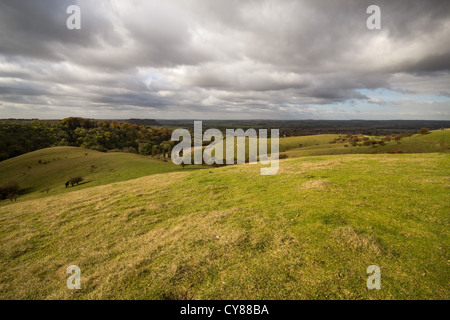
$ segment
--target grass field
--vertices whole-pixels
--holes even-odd
[[[61,299],[122,298],[181,299],[189,298],[222,299],[380,299],[449,299],[449,217],[450,159],[448,154],[356,155],[314,157],[282,160],[279,174],[272,176],[259,176],[259,164],[160,174],[28,201],[20,201],[0,208],[0,298]],[[79,265],[82,271],[82,290],[70,291],[65,286],[67,265]],[[382,270],[382,289],[370,291],[366,288],[366,267],[377,264]]]
[[[433,299],[449,299],[450,270],[449,265],[450,160],[447,130],[403,139],[377,148],[387,151],[401,147],[410,152],[442,151],[440,153],[331,155],[344,144],[329,144],[337,136],[331,135],[286,138],[280,139],[280,150],[290,154],[289,158],[281,161],[278,175],[264,176],[259,175],[260,165],[243,165],[218,168],[189,166],[183,169],[179,166],[137,155],[120,153],[102,153],[78,148],[62,147],[39,150],[0,163],[0,180],[14,179],[26,190],[16,202],[2,201],[0,208],[0,298],[5,299]],[[70,264],[81,267],[82,290],[67,290],[65,270]],[[366,268],[373,263],[381,268],[381,290],[368,290]],[[81,175],[87,179],[83,185],[65,189],[64,182],[73,175]],[[300,156],[315,150],[332,154],[321,156]],[[371,151],[372,147],[352,147],[345,150]]]
[[[352,146],[348,143],[338,143],[330,144],[331,141],[340,135],[329,135],[290,137],[280,139],[280,151],[289,157],[313,156],[320,155],[358,154],[397,152],[408,153],[417,153],[421,152],[425,153],[434,152],[450,152],[450,130],[437,130],[425,135],[417,134],[410,137],[405,137],[398,141],[393,140],[388,142],[383,146],[377,145],[376,147],[370,146]],[[304,146],[299,147],[299,143]]]
[[[20,201],[50,195],[65,193],[80,189],[117,182],[154,174],[183,170],[182,168],[169,162],[165,162],[148,157],[127,153],[106,153],[75,147],[53,147],[32,152],[0,162],[0,182],[11,180],[17,181],[22,190],[23,195],[19,197]],[[65,182],[75,176],[82,176],[85,180],[80,184],[73,187],[65,188]],[[201,167],[195,166],[188,166],[184,170],[194,170]],[[5,204],[6,200],[0,203]]]
[[[279,152],[289,158],[324,155],[359,154],[390,153],[419,153],[442,152],[450,152],[450,130],[437,130],[424,135],[418,134],[403,138],[398,141],[393,140],[388,142],[382,146],[378,145],[374,146],[353,146],[349,143],[330,143],[334,140],[345,135],[331,134],[285,137],[279,138]],[[248,156],[249,145],[247,137],[245,140],[246,154]],[[268,151],[270,154],[271,146],[271,142],[268,138]],[[234,145],[235,151],[235,158],[237,155],[236,140]],[[224,143],[223,152],[224,158],[226,153],[225,143]]]

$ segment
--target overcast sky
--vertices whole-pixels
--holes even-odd
[[[34,118],[47,119],[71,116],[118,119],[134,117],[164,119],[425,119],[450,120],[450,1],[358,0],[257,1],[205,0],[155,1],[121,0],[98,1],[54,0],[0,0],[0,118]],[[381,8],[381,30],[368,30],[366,8],[373,3]],[[68,5],[77,4],[81,10],[81,30],[69,30],[66,25]]]

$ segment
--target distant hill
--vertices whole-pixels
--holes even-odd
[[[163,126],[155,120],[153,119],[144,119],[132,118],[130,119],[125,120],[121,120],[119,121],[128,123],[132,124],[135,124],[141,126],[141,125],[148,126]]]
[[[306,136],[280,138],[280,151],[290,158],[295,157],[323,155],[344,154],[392,153],[420,153],[443,152],[450,152],[450,130],[436,130],[424,135],[416,134],[396,140],[387,141],[382,145],[358,146],[353,146],[349,143],[332,143],[333,139],[342,135],[328,135]],[[370,137],[371,139],[379,141],[383,137]]]
[[[377,135],[397,134],[407,132],[415,133],[424,127],[433,130],[450,127],[450,121],[446,120],[202,120],[203,130],[211,128],[216,128],[221,130],[239,128],[245,129],[249,128],[262,129],[279,129],[280,137],[326,134],[354,134]],[[184,128],[193,129],[194,120],[166,120],[158,119],[158,122],[163,126],[171,129],[180,128]]]
[[[113,121],[118,121],[122,123],[127,123],[139,125],[150,126],[163,126],[155,120],[153,119],[146,119],[132,118],[130,119],[119,120],[115,120]],[[36,118],[30,119],[8,118],[6,119],[0,119],[0,122],[30,122],[37,121],[51,123],[57,123],[61,120],[54,120],[56,119],[51,120],[47,119],[38,119]],[[106,119],[91,119],[89,120],[101,122],[102,121],[108,121],[110,122],[114,120]]]

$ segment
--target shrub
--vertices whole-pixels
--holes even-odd
[[[126,147],[122,149],[123,152],[130,153],[138,153],[136,149],[137,148],[131,147]]]
[[[20,188],[19,187],[18,183],[14,181],[9,181],[1,184],[0,185],[0,198],[1,200],[9,198],[7,199],[9,199],[13,197],[14,195],[17,199],[17,195]]]
[[[397,149],[390,151],[385,152],[389,154],[404,153],[402,150]]]
[[[138,147],[139,154],[144,155],[151,155],[152,153],[152,149],[153,145],[150,143],[140,143]]]
[[[73,177],[68,180],[70,181],[68,181],[71,186],[76,185],[74,184],[78,184],[83,181],[83,178],[80,176],[76,176],[78,177]]]
[[[429,132],[430,131],[426,128],[421,128],[418,133],[424,135],[424,134],[428,134]]]
[[[399,140],[405,137],[408,137],[412,135],[413,134],[408,132],[406,133],[398,134],[394,136],[394,139],[398,141]]]

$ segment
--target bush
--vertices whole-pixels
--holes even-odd
[[[430,131],[426,128],[421,128],[418,133],[424,135],[424,134],[428,134],[429,132]]]
[[[69,179],[68,183],[72,186],[76,184],[78,184],[84,180],[81,176],[76,176],[78,177],[73,177]]]
[[[20,189],[18,183],[14,181],[10,181],[0,184],[0,198],[1,200],[9,198],[13,196],[17,196],[19,189]]]
[[[130,153],[136,153],[134,154],[138,153],[136,149],[137,148],[131,147],[126,147],[122,149],[123,152]]]
[[[390,151],[385,152],[389,154],[390,154],[405,153],[401,150],[397,149]]]
[[[408,132],[406,133],[398,134],[394,136],[394,139],[397,141],[405,137],[408,137],[412,135],[412,133]]]
[[[139,143],[139,144],[138,148],[139,154],[144,155],[151,155],[152,153],[152,149],[153,145],[150,143]]]

